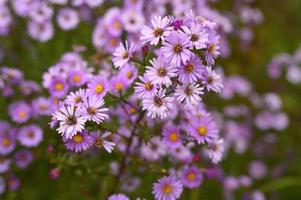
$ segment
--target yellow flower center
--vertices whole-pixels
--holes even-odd
[[[174,142],[178,141],[178,136],[176,132],[174,132],[169,135],[169,139]]]
[[[103,92],[104,88],[102,84],[97,84],[95,87],[95,92],[99,94],[99,93]]]
[[[76,83],[80,83],[81,81],[81,77],[79,75],[75,75],[74,77],[73,75],[73,81]]]
[[[60,91],[64,89],[64,84],[60,83],[56,83],[55,86],[55,90]]]
[[[129,110],[129,114],[131,114],[131,115],[136,113],[138,111],[134,108],[132,106]]]
[[[127,77],[128,79],[132,78],[134,74],[133,71],[129,71],[128,73],[127,71]]]
[[[26,112],[22,111],[21,110],[18,114],[18,116],[20,119],[24,119],[26,116]]]
[[[208,50],[211,54],[212,53],[215,51],[216,46],[213,44],[211,45],[210,46]]]
[[[123,84],[121,82],[117,82],[115,85],[115,89],[119,91],[121,91],[123,87]]]
[[[119,30],[121,27],[121,25],[119,21],[115,21],[113,24],[114,29]]]
[[[186,178],[190,181],[194,181],[196,178],[196,174],[192,172],[189,172],[186,177],[188,177]]]
[[[110,41],[111,46],[116,47],[118,44],[118,40],[116,38],[112,38]]]
[[[201,127],[198,127],[198,131],[199,135],[204,136],[207,134],[207,128],[203,126],[199,126]]]
[[[74,135],[72,139],[75,143],[81,143],[83,140],[83,136],[79,134],[75,135]]]
[[[2,145],[6,147],[10,145],[11,144],[11,140],[8,138],[4,138],[2,141]]]
[[[146,90],[148,91],[152,90],[153,86],[151,83],[152,82],[146,82],[145,85],[144,85]]]
[[[165,184],[163,187],[163,192],[166,194],[170,194],[172,191],[173,190],[171,185],[169,184]]]

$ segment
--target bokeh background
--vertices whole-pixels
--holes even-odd
[[[293,53],[301,43],[301,0],[258,0],[253,4],[260,9],[264,16],[264,22],[254,28],[255,38],[247,50],[242,51],[236,38],[230,38],[232,51],[230,57],[225,59],[220,58],[218,63],[224,70],[226,74],[235,75],[242,75],[249,79],[258,93],[269,91],[277,92],[282,98],[284,111],[288,113],[290,118],[290,127],[283,132],[279,133],[278,142],[273,148],[274,155],[267,158],[266,164],[285,163],[287,168],[283,176],[275,180],[268,178],[264,179],[257,183],[257,187],[262,190],[268,199],[281,199],[298,200],[301,196],[301,148],[300,144],[301,138],[300,128],[301,124],[301,111],[300,107],[301,97],[301,86],[291,85],[284,80],[270,80],[266,74],[266,66],[274,56],[282,52]],[[91,170],[91,176],[83,176],[89,168],[81,169],[76,167],[76,159],[70,161],[72,168],[63,172],[58,180],[48,180],[48,171],[56,160],[51,159],[46,155],[47,143],[56,144],[61,138],[53,131],[49,130],[44,137],[49,141],[43,143],[40,147],[34,150],[36,159],[32,165],[25,171],[16,171],[22,181],[22,187],[16,192],[9,192],[2,199],[17,200],[26,199],[30,200],[51,199],[61,200],[70,199],[76,200],[87,199],[102,199],[103,193],[99,187],[99,180],[109,185],[111,181],[102,178],[100,174],[94,174]],[[27,36],[25,21],[19,20],[8,37],[0,38],[0,47],[5,50],[5,56],[2,64],[19,68],[23,70],[26,78],[42,82],[42,75],[64,52],[69,51],[76,45],[85,45],[87,50],[84,54],[88,60],[95,52],[90,41],[93,28],[92,24],[81,23],[77,29],[66,32],[57,29],[54,38],[45,44],[34,41]],[[191,190],[183,195],[181,199],[222,199],[222,188],[216,180],[206,182],[200,189]],[[238,175],[247,172],[247,166],[252,155],[244,154],[240,156],[231,151],[225,160],[221,163],[221,167],[229,173]],[[234,1],[226,0],[214,3],[214,8],[225,12],[232,7]],[[155,180],[147,173],[144,178],[149,179],[148,184],[140,188],[148,188],[139,190],[136,194],[149,197],[151,184]],[[0,118],[5,119],[8,100],[0,98]],[[211,97],[207,102],[218,109],[223,103],[219,98]],[[101,168],[93,159],[86,159],[85,161],[89,167]],[[109,158],[104,155],[100,155],[104,161]],[[58,152],[57,159],[61,156]]]

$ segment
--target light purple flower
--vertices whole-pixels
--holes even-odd
[[[135,47],[133,43],[129,44],[128,41],[125,41],[125,47],[121,42],[118,48],[116,48],[115,52],[113,54],[113,63],[116,68],[121,68],[125,66],[130,60],[132,57],[135,50]]]
[[[220,54],[219,49],[221,48],[217,45],[219,44],[219,39],[220,37],[211,33],[209,36],[209,41],[208,39],[207,46],[205,55],[205,59],[208,65],[210,66],[214,64],[215,62],[215,58],[217,58]]]
[[[104,140],[111,135],[111,132],[106,132],[103,134],[99,133],[101,132],[96,131],[91,133],[91,137],[93,138],[93,144],[97,147],[99,148],[104,147],[105,150],[109,153],[111,153],[114,148],[114,147],[116,144],[107,140]]]
[[[79,22],[79,16],[77,11],[73,9],[69,8],[64,8],[60,10],[59,11],[57,17],[57,22],[60,27],[64,30],[70,30],[76,28]]]
[[[190,188],[195,188],[199,187],[202,181],[203,181],[203,177],[199,168],[195,166],[191,166],[186,168],[181,172],[181,181],[184,186]]]
[[[176,180],[176,178],[172,176],[165,176],[157,181],[157,182],[153,184],[153,193],[156,200],[174,200],[179,199],[181,195],[183,190],[183,186],[180,181]]]
[[[103,99],[97,96],[93,95],[84,98],[83,103],[83,113],[88,121],[93,121],[97,123],[98,124],[108,118],[108,115],[105,113],[107,113],[109,109],[103,107],[104,103]]]
[[[158,88],[158,86],[154,84],[145,76],[139,76],[139,80],[142,82],[135,82],[136,86],[134,87],[135,93],[139,96],[137,97],[143,98],[147,96],[154,96]]]
[[[11,160],[9,159],[0,158],[0,173],[2,173],[7,172],[10,168]]]
[[[60,109],[53,114],[53,118],[59,122],[59,126],[57,130],[61,135],[66,137],[68,139],[72,138],[75,135],[79,132],[80,132],[84,129],[84,125],[87,120],[87,119],[86,115],[85,117],[82,110],[74,106],[65,106],[63,105]]]
[[[214,141],[209,144],[209,146],[208,155],[212,162],[216,164],[220,162],[222,158],[224,151],[224,140],[222,139],[215,139]]]
[[[33,155],[31,151],[27,150],[20,150],[22,151],[17,151],[14,156],[15,162],[17,166],[21,169],[23,169],[27,168],[29,164],[33,161]]]
[[[87,93],[93,95],[93,94],[98,96],[99,97],[104,97],[109,89],[108,80],[100,76],[96,76],[89,82],[88,83],[88,88]]]
[[[194,120],[188,127],[187,133],[194,137],[196,141],[200,144],[204,144],[205,142],[209,143],[213,142],[214,139],[216,139],[218,131],[216,124],[211,118],[212,117],[202,117],[202,118]]]
[[[187,105],[195,105],[199,103],[202,100],[200,96],[204,94],[203,91],[203,87],[202,87],[198,84],[184,84],[182,85],[178,85],[176,89],[174,94],[176,98],[179,103],[183,103]]]
[[[79,106],[83,104],[83,102],[87,95],[87,93],[85,89],[80,88],[79,90],[74,92],[70,92],[68,96],[66,98],[64,102],[68,105],[73,106]]]
[[[172,125],[168,125],[164,127],[163,132],[163,140],[167,145],[168,147],[172,148],[176,148],[182,145],[182,141],[179,129],[176,127]]]
[[[160,89],[154,96],[146,97],[142,100],[143,109],[146,110],[147,110],[147,116],[151,117],[152,118],[160,117],[162,119],[166,118],[169,110],[171,110],[172,106],[173,97],[167,97],[164,89]]]
[[[72,136],[72,137],[64,139],[65,145],[68,150],[71,150],[75,152],[76,153],[78,153],[85,150],[89,149],[93,144],[93,139],[87,132],[83,131],[84,132],[79,132]]]
[[[202,26],[203,25],[201,25],[197,23],[191,23],[190,27],[184,26],[182,28],[185,34],[189,37],[190,41],[190,49],[196,48],[197,49],[203,49],[207,47],[206,43],[208,40],[209,35],[207,34]]]
[[[87,80],[87,75],[85,71],[83,70],[76,69],[78,70],[71,70],[68,75],[68,79],[70,84],[73,86],[81,86],[85,84]]]
[[[190,83],[197,82],[199,78],[201,78],[203,73],[205,69],[205,66],[202,65],[200,58],[196,56],[192,56],[186,63],[187,64],[181,64],[178,68],[179,81],[183,83]]]
[[[40,22],[32,21],[30,22],[29,23],[27,29],[29,34],[32,38],[37,40],[41,42],[46,42],[52,38],[54,34],[54,29],[52,24],[50,21],[46,21]]]
[[[34,147],[38,145],[42,141],[43,137],[43,133],[42,129],[38,126],[34,124],[32,124],[23,127],[19,129],[17,137],[19,141],[23,146],[30,147]]]
[[[208,91],[212,90],[212,91],[220,93],[223,87],[223,83],[221,75],[218,74],[213,70],[209,67],[206,67],[206,69],[203,74],[202,80],[203,80],[202,82],[207,90]]]
[[[21,102],[16,102],[11,104],[9,107],[9,112],[10,116],[14,122],[20,123],[24,123],[24,122],[28,121],[31,116],[31,108],[26,102],[20,101]]]
[[[177,32],[171,32],[166,38],[166,40],[162,42],[163,46],[161,48],[162,55],[166,60],[168,62],[177,66],[180,66],[181,63],[186,63],[193,54],[188,48],[189,48],[190,42],[189,38],[183,33]]]
[[[161,39],[162,42],[163,41],[164,41],[166,36],[169,34],[168,29],[168,28],[170,24],[171,23],[169,18],[167,17],[162,18],[161,16],[156,16],[151,20],[152,26],[152,28],[147,27],[149,26],[144,26],[144,27],[141,31],[142,37],[141,35],[141,40],[144,42],[150,42],[151,45],[157,45]]]
[[[177,70],[174,66],[167,63],[163,60],[165,58],[160,57],[159,58],[151,60],[150,63],[153,65],[151,66],[146,66],[146,77],[155,84],[163,84],[167,86],[171,85],[171,78],[176,76],[176,72]]]
[[[122,194],[114,194],[110,196],[109,195],[108,200],[130,200],[126,195]]]

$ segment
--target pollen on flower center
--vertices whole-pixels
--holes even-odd
[[[183,48],[181,44],[175,44],[173,48],[173,50],[176,54],[180,54],[182,52]]]
[[[124,52],[121,57],[124,59],[127,59],[129,56],[128,52]]]
[[[199,40],[199,36],[197,34],[193,34],[192,33],[191,38],[190,40],[194,42]]]
[[[214,78],[211,76],[209,76],[208,79],[208,83],[211,84],[214,82]]]
[[[185,69],[186,72],[193,72],[194,68],[194,67],[191,63],[187,63],[189,64],[186,64],[184,69]]]
[[[83,136],[79,134],[75,135],[72,137],[72,140],[76,143],[81,143],[83,140]]]
[[[205,136],[207,133],[207,128],[203,126],[199,126],[201,127],[198,127],[198,132],[201,136]]]
[[[102,84],[97,84],[95,88],[95,92],[97,93],[101,93],[103,90],[104,89]]]
[[[196,174],[192,172],[187,173],[187,176],[186,176],[189,181],[194,181],[196,178]]]
[[[157,72],[158,76],[162,77],[166,76],[167,72],[167,70],[166,69],[162,67],[163,68],[159,68]]]
[[[95,146],[100,147],[104,146],[103,145],[103,141],[100,137],[99,139],[96,139],[95,142]]]
[[[88,114],[91,115],[95,115],[97,110],[95,109],[97,108],[92,107],[88,107],[87,110]]]
[[[118,44],[118,40],[114,38],[113,37],[110,41],[111,46],[116,47]]]
[[[162,36],[163,32],[164,31],[160,28],[155,28],[157,29],[154,29],[153,33],[155,37],[157,37]]]
[[[114,29],[119,30],[121,27],[121,25],[119,21],[115,21],[113,24]]]
[[[170,194],[172,191],[173,190],[171,185],[169,184],[165,184],[163,187],[163,192],[166,194]]]
[[[2,141],[2,145],[6,147],[10,145],[11,144],[11,140],[8,138],[4,138]]]
[[[174,132],[169,135],[169,139],[174,142],[178,141],[178,137],[177,133]]]
[[[133,77],[134,74],[133,71],[129,71],[127,74],[127,78],[129,78],[129,79]]]
[[[136,113],[138,111],[134,108],[132,106],[129,110],[129,114],[131,114],[131,115]]]
[[[58,91],[60,91],[64,89],[64,84],[60,83],[56,83],[55,85],[55,89]]]
[[[115,84],[115,89],[119,91],[122,90],[123,86],[123,84],[119,82]]]
[[[78,103],[82,101],[82,97],[80,96],[76,96],[75,98],[75,102]]]
[[[184,93],[185,91],[185,94],[189,96],[192,95],[192,90],[188,87],[186,87]]]
[[[208,50],[211,54],[214,50],[215,51],[216,46],[213,44],[209,46]]]
[[[163,103],[162,99],[156,96],[155,98],[154,96],[154,104],[159,107],[163,105]]]
[[[78,122],[77,121],[75,116],[69,116],[66,121],[67,124],[70,125],[74,125]]]
[[[28,138],[32,138],[30,139],[34,138],[35,134],[32,132],[28,132],[27,134]]]
[[[146,90],[149,91],[153,89],[153,84],[152,86],[151,82],[146,82],[145,85],[144,85]]]
[[[78,75],[74,75],[76,76],[73,76],[73,81],[77,83],[80,83],[81,79],[82,78]]]
[[[18,116],[21,120],[22,119],[26,117],[26,112],[22,111],[21,110],[18,114]]]

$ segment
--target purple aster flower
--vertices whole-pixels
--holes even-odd
[[[103,134],[99,133],[101,132],[96,131],[91,133],[91,137],[93,138],[93,142],[94,146],[98,147],[99,148],[103,147],[108,153],[111,153],[114,148],[114,147],[116,144],[105,139],[108,138],[111,134],[111,132],[106,132]]]
[[[221,48],[218,46],[219,42],[219,36],[215,35],[213,33],[209,35],[209,39],[207,43],[207,46],[205,55],[205,59],[208,65],[210,66],[214,64],[215,63],[214,59],[218,57],[220,54],[219,49]]]
[[[216,164],[219,163],[222,159],[222,158],[224,151],[224,140],[222,139],[215,139],[214,141],[209,144],[209,146],[208,155],[212,162]]]
[[[116,48],[115,52],[113,54],[113,63],[116,68],[120,68],[125,66],[130,60],[132,57],[135,50],[135,47],[133,43],[132,44],[128,44],[128,41],[125,41],[125,47],[121,42],[118,48]]]
[[[194,120],[188,127],[187,133],[194,137],[197,141],[200,144],[204,144],[205,142],[209,143],[209,144],[213,142],[214,139],[216,139],[218,131],[216,124],[211,118],[212,117],[202,117],[202,118]]]
[[[190,49],[196,48],[197,49],[203,49],[207,47],[206,42],[207,44],[208,38],[209,35],[208,35],[200,24],[196,23],[191,23],[190,27],[183,26],[182,28],[186,35],[188,35],[188,36],[190,40]]]
[[[153,137],[147,144],[143,144],[141,148],[141,156],[147,160],[150,161],[155,161],[159,159],[161,157],[165,156],[167,153],[167,151],[165,143],[163,143],[162,139],[158,137]]]
[[[188,37],[183,33],[177,32],[171,32],[166,38],[166,40],[162,42],[163,46],[164,47],[161,47],[162,56],[167,59],[166,60],[166,61],[179,67],[181,63],[186,63],[193,54],[189,49],[188,49],[190,45],[190,41]]]
[[[127,65],[121,69],[120,72],[120,76],[125,76],[125,77],[128,81],[130,86],[131,83],[132,84],[137,77],[138,76],[138,72],[137,68],[133,65]]]
[[[83,105],[83,113],[86,117],[87,120],[96,122],[98,124],[103,121],[109,116],[105,113],[107,113],[109,109],[105,108],[103,108],[104,103],[103,99],[97,96],[94,95],[84,98]]]
[[[176,72],[177,70],[174,66],[167,63],[163,60],[165,58],[160,57],[159,58],[151,60],[150,63],[153,65],[151,66],[146,66],[146,77],[155,84],[164,84],[167,86],[171,85],[171,78],[176,76]]]
[[[160,179],[155,183],[153,185],[153,193],[156,200],[172,200],[179,199],[181,195],[183,190],[183,186],[180,181],[176,180],[176,178],[172,176],[165,176]]]
[[[96,95],[100,97],[104,97],[109,89],[108,81],[104,78],[99,76],[95,77],[88,83],[88,88],[87,93],[92,95]]]
[[[51,81],[49,89],[51,94],[52,95],[57,97],[61,97],[65,95],[68,92],[69,88],[67,83],[65,79],[61,78],[53,78]]]
[[[87,132],[83,131],[84,132],[80,132],[74,135],[68,139],[66,139],[64,138],[65,145],[68,150],[71,150],[75,152],[76,153],[81,152],[81,151],[89,149],[93,144],[93,139]]]
[[[192,56],[186,63],[187,64],[181,64],[178,69],[178,73],[180,82],[185,83],[190,83],[197,82],[199,77],[200,78],[201,78],[206,66],[203,66],[200,59],[196,56]]]
[[[52,24],[50,21],[46,21],[40,22],[32,21],[30,22],[29,23],[27,29],[29,34],[32,38],[37,40],[41,42],[46,42],[52,38],[54,34],[54,29]]]
[[[157,45],[161,39],[161,41],[164,41],[166,36],[169,34],[169,30],[168,28],[170,24],[171,23],[169,18],[167,17],[162,18],[161,16],[156,16],[151,20],[152,26],[154,28],[149,28],[148,26],[144,26],[144,27],[141,31],[142,37],[141,35],[141,39],[144,43],[146,42],[150,42],[151,45]]]
[[[84,100],[87,96],[87,93],[85,89],[81,89],[81,87],[79,90],[74,92],[70,92],[70,93],[66,98],[64,102],[68,105],[73,106],[78,106],[82,105]]]
[[[139,96],[137,97],[143,98],[147,96],[154,96],[158,88],[158,86],[154,84],[145,76],[139,76],[139,80],[142,82],[138,82],[134,83],[137,85],[134,87],[135,93]]]
[[[17,137],[20,143],[24,146],[29,147],[33,147],[38,146],[41,141],[42,141],[43,137],[43,133],[42,129],[38,126],[34,124],[32,124],[23,127],[19,129]]]
[[[7,159],[0,157],[0,173],[2,173],[6,172],[10,169],[10,165],[11,161],[10,159]]]
[[[69,8],[64,8],[60,10],[59,11],[57,17],[57,22],[60,27],[64,30],[70,30],[76,28],[79,22],[79,16],[77,11],[73,9]]]
[[[198,104],[201,100],[200,94],[201,95],[203,95],[203,87],[202,87],[198,84],[185,84],[181,85],[178,85],[176,89],[174,94],[178,102],[183,103],[187,105],[194,105]]]
[[[8,81],[12,83],[18,83],[23,80],[23,74],[20,70],[15,68],[1,67],[0,70],[3,79]]]
[[[19,188],[20,184],[20,181],[18,177],[17,179],[17,177],[13,175],[9,175],[8,180],[7,178],[8,187],[10,191],[15,191]]]
[[[184,169],[181,174],[181,181],[184,186],[188,188],[195,188],[199,187],[203,179],[202,173],[201,172],[199,168],[195,166],[191,166]]]
[[[35,92],[39,92],[41,89],[40,87],[36,82],[32,81],[22,81],[19,86],[20,90],[23,95],[30,95]]]
[[[122,18],[123,26],[126,31],[131,33],[135,33],[141,30],[143,27],[145,23],[145,19],[143,13],[140,11],[133,9],[126,9],[122,14]]]
[[[261,161],[256,160],[251,163],[250,162],[249,169],[249,174],[255,179],[260,179],[264,177],[266,175],[267,169],[264,163]]]
[[[20,150],[22,151],[17,151],[14,156],[15,162],[18,168],[23,169],[27,168],[30,163],[31,163],[33,159],[33,155],[31,151],[27,150]]]
[[[217,74],[216,72],[209,67],[206,67],[206,68],[203,74],[202,81],[203,79],[202,83],[203,83],[205,88],[209,91],[211,90],[215,92],[221,92],[221,91],[223,87],[223,81],[221,75]]]
[[[83,70],[76,69],[78,70],[71,70],[68,75],[68,79],[70,84],[73,86],[81,86],[85,84],[87,80],[87,75],[85,71]]]
[[[172,105],[173,99],[172,97],[167,97],[164,89],[160,89],[154,96],[146,97],[142,100],[143,109],[146,110],[147,110],[147,116],[148,116],[152,118],[160,117],[162,119],[166,118],[167,116],[168,111],[172,109],[173,103]]]
[[[167,125],[163,130],[163,140],[168,146],[168,147],[172,148],[176,148],[182,145],[182,141],[179,129],[176,127],[172,125]]]
[[[114,93],[118,95],[119,94],[126,90],[130,84],[128,80],[123,76],[120,74],[118,74],[118,75],[111,78],[110,81],[111,93]]]
[[[31,116],[31,108],[26,102],[20,101],[21,102],[16,102],[11,104],[9,107],[9,112],[10,116],[14,122],[20,123],[24,123],[24,122],[28,121]]]
[[[53,118],[59,122],[59,127],[57,130],[61,135],[66,137],[68,139],[72,138],[75,135],[79,132],[80,132],[84,129],[84,125],[88,118],[84,115],[82,110],[74,106],[62,106],[60,109],[53,114]]]
[[[126,195],[122,194],[114,194],[110,196],[109,195],[108,200],[130,200]]]
[[[114,7],[114,8],[109,9],[106,14],[104,18],[104,22],[102,23],[106,24],[106,28],[110,35],[114,36],[112,37],[117,37],[121,35],[123,29],[121,19],[121,14],[120,16],[121,10],[118,8]]]
[[[45,115],[49,115],[51,112],[53,108],[52,103],[51,105],[51,100],[47,98],[43,97],[39,97],[35,99],[34,99],[31,104],[32,106],[34,116]]]

